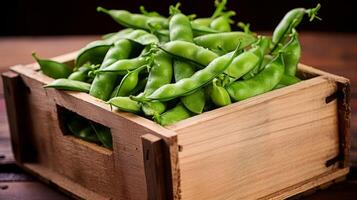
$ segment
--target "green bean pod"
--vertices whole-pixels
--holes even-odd
[[[91,123],[91,125],[94,131],[97,136],[97,137],[104,147],[111,149],[112,149],[112,137],[111,132],[109,128],[99,124],[93,123]]]
[[[116,92],[116,95],[113,97],[122,96],[127,96],[131,95],[133,90],[135,89],[138,84],[139,80],[139,74],[143,69],[147,69],[147,66],[142,66],[126,74],[121,81]]]
[[[225,87],[233,100],[238,101],[246,99],[272,90],[280,81],[284,73],[284,66],[282,56],[280,53],[265,69],[251,79],[239,81],[234,82]]]
[[[142,78],[141,81],[140,79],[136,87],[132,90],[131,94],[133,95],[137,95],[142,92],[144,91],[142,90],[144,90],[148,80],[148,77],[144,77],[146,78]]]
[[[143,65],[147,64],[146,58],[140,56],[135,58],[129,59],[122,59],[115,62],[107,67],[103,69],[96,70],[95,72],[96,74],[101,73],[110,72],[115,73],[119,75],[124,75],[126,74],[128,70],[133,70]]]
[[[97,74],[95,77],[91,86],[89,94],[93,96],[103,100],[107,100],[110,96],[114,88],[114,84],[118,76],[114,73],[106,73],[104,74]],[[117,60],[124,59],[128,58],[132,48],[132,44],[129,40],[123,39],[115,43],[117,44],[109,50],[100,68],[101,69],[103,69],[117,61]]]
[[[155,116],[159,115],[165,111],[166,109],[166,104],[159,101],[152,101],[148,102],[142,102],[141,104],[141,108],[145,115],[148,116]]]
[[[256,48],[254,52],[259,58],[259,62],[255,64],[254,68],[249,71],[249,73],[246,73],[243,77],[244,80],[249,79],[253,77],[261,71],[261,65],[264,59],[264,56],[268,53],[269,47],[271,43],[270,38],[264,37],[265,36],[261,37],[257,44],[255,44]]]
[[[206,66],[213,60],[219,56],[215,53],[207,49],[197,45],[190,42],[182,41],[176,40],[178,41],[173,41],[163,44],[165,45],[160,46],[161,49],[167,53],[176,57],[177,58],[188,60],[201,66]]]
[[[165,112],[160,115],[154,116],[154,120],[158,123],[164,126],[170,125],[177,122],[188,118],[191,117],[191,113],[180,103],[173,108]]]
[[[225,33],[211,34],[205,35],[197,37],[194,38],[194,43],[200,46],[210,49],[214,51],[218,51],[229,52],[234,50],[239,44],[241,49],[243,49],[256,41],[256,37],[253,36],[253,35],[242,32],[223,32]]]
[[[68,121],[67,126],[69,131],[75,136],[89,142],[100,143],[100,142],[90,125],[87,120],[71,117],[71,120]]]
[[[66,65],[66,64],[51,60],[45,59],[41,59],[36,56],[36,53],[32,53],[32,57],[36,60],[39,65],[42,72],[46,75],[52,78],[57,79],[62,78],[66,78],[71,74],[71,70],[69,66]]]
[[[225,106],[231,104],[231,100],[229,95],[225,88],[217,85],[217,79],[214,79],[212,83],[212,88],[210,94],[211,99],[214,104],[219,107]]]
[[[140,30],[136,30],[130,33],[126,36],[123,38],[128,39],[142,45],[148,45],[154,43],[158,43],[159,41],[159,40],[155,35],[139,29]]]
[[[173,41],[178,40],[183,41],[192,42],[193,39],[193,35],[190,22],[188,18],[184,15],[180,13],[173,15],[170,21],[169,27],[170,33],[170,40]],[[183,103],[186,108],[195,113],[202,113],[205,103],[205,98],[203,90],[200,89],[194,93],[181,98],[181,102]],[[178,60],[174,60],[173,66],[174,70],[175,81],[177,82],[183,78],[187,78],[193,75],[195,71],[195,67],[190,63],[185,62]]]
[[[224,12],[220,14],[221,15],[214,19],[213,19],[211,23],[210,22],[210,27],[215,30],[222,32],[230,32],[231,30],[231,26],[230,24],[234,22],[230,19],[230,18],[236,14],[234,11],[227,11],[229,12]]]
[[[197,24],[197,25],[209,27],[213,19],[211,18],[198,18],[194,19],[191,23],[193,24]]]
[[[299,62],[301,55],[301,48],[297,33],[295,31],[290,41],[286,44],[283,54],[284,61],[285,67],[285,74],[292,76],[295,76],[297,70],[297,66]]]
[[[91,69],[86,66],[83,66],[78,69],[78,70],[71,73],[68,78],[70,80],[75,80],[85,82],[88,76],[88,74],[89,70]]]
[[[181,97],[181,101],[188,110],[192,112],[197,114],[202,113],[206,102],[205,93],[203,89],[201,88],[199,89],[193,93],[186,96]]]
[[[259,47],[255,47],[239,55],[235,58],[230,66],[226,69],[224,73],[228,75],[232,78],[236,80],[246,74],[250,71],[256,66],[260,63],[262,55],[260,53]]]
[[[101,7],[97,7],[97,11],[99,12],[103,12],[108,15],[114,20],[121,25],[125,27],[133,28],[138,29],[143,29],[150,32],[152,24],[153,25],[157,25],[161,27],[162,28],[168,28],[168,21],[166,18],[153,16],[147,16],[140,14],[134,14],[129,12],[125,10],[108,10]]]
[[[172,77],[173,75],[172,60],[170,56],[161,51],[158,51],[154,56],[153,66],[152,66],[150,70],[147,84],[145,88],[144,93],[145,95],[149,95],[159,88],[160,87],[167,84],[171,83]]]
[[[233,60],[237,55],[239,51],[237,49],[236,51],[219,57],[215,59],[206,67],[196,72],[191,77],[183,79],[175,83],[165,85],[156,90],[155,92],[150,95],[146,95],[146,99],[154,100],[167,101],[177,97],[189,95],[192,92],[202,87],[208,83],[220,74],[231,64]]]
[[[94,41],[90,43],[80,50],[75,60],[75,66],[78,67],[83,65],[87,63],[92,64],[101,64],[107,52],[114,44],[117,41],[133,31],[133,29],[124,29],[116,33],[107,39],[103,40]]]
[[[96,143],[100,143],[100,141],[92,128],[93,127],[88,126],[83,129],[79,131],[79,132],[76,136],[86,141]]]
[[[89,75],[88,77],[88,73],[96,68],[98,66],[92,65],[83,65],[73,72],[72,72],[68,78],[68,79],[73,80],[81,81],[84,82],[88,81]]]
[[[279,83],[279,84],[287,86],[290,85],[300,82],[301,80],[298,78],[297,77],[284,74],[281,79]]]
[[[141,107],[140,103],[128,97],[113,97],[115,98],[111,98],[107,103],[113,106],[114,106],[120,110],[133,113],[138,113],[141,111]]]
[[[229,32],[231,31],[231,27],[229,22],[229,18],[228,20],[225,16],[221,16],[215,19],[210,23],[210,27],[215,30],[222,32]]]
[[[191,25],[189,19],[184,15],[185,14],[179,13],[172,16],[169,23],[170,39],[172,41],[178,40],[191,42],[193,37],[193,35]]]
[[[64,79],[60,78],[62,79],[57,79],[52,82],[51,83],[44,86],[44,88],[53,88],[62,90],[66,90],[83,92],[88,93],[90,89],[91,85],[87,83],[79,81],[74,80]]]
[[[278,44],[282,42],[286,39],[293,29],[294,29],[299,25],[303,18],[306,13],[310,17],[310,21],[311,21],[316,17],[317,13],[320,8],[320,4],[319,4],[314,8],[309,9],[301,8],[296,8],[289,11],[283,18],[275,29],[273,33],[272,39],[273,45],[274,45],[272,49],[274,50]]]

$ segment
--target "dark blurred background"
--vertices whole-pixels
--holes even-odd
[[[167,15],[169,5],[176,3],[178,1],[168,0],[129,0],[125,1],[115,0],[63,0],[59,1],[41,0],[30,1],[28,0],[12,0],[8,1],[1,1],[1,10],[0,15],[1,29],[0,36],[41,35],[57,35],[102,34],[115,31],[121,27],[104,14],[96,12],[96,6],[102,6],[106,8],[121,9],[125,9],[134,12],[139,12],[139,6],[144,5],[148,11],[154,10]],[[319,16],[323,19],[321,22],[315,21],[309,24],[306,19],[299,28],[304,30],[338,32],[357,32],[356,11],[353,1],[337,0],[322,1],[306,0],[293,1],[283,0],[257,1],[247,0],[229,0],[228,4],[228,8],[237,12],[237,14],[234,19],[237,21],[250,22],[253,31],[271,31],[287,11],[295,7],[314,7],[319,2],[323,5]],[[202,17],[211,15],[214,9],[214,0],[181,0],[182,5],[181,8],[185,14],[190,14],[195,13]]]

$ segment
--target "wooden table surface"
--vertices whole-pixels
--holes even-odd
[[[331,199],[348,200],[357,199],[357,167],[357,136],[357,33],[346,34],[344,33],[320,33],[304,32],[300,34],[303,52],[303,54],[301,62],[335,74],[344,76],[350,79],[352,87],[351,96],[352,117],[351,126],[352,143],[351,154],[351,163],[352,169],[346,181],[340,182],[328,188],[314,193],[302,198],[312,200],[323,199],[327,200]],[[45,200],[70,199],[69,197],[40,182],[15,166],[9,139],[9,133],[4,102],[3,89],[1,80],[0,85],[0,199],[10,199]],[[31,52],[36,51],[40,57],[51,57],[67,53],[78,49],[89,42],[98,38],[98,36],[62,36],[58,37],[0,37],[0,72],[6,71],[9,66],[17,64],[25,64],[33,62],[31,56]]]

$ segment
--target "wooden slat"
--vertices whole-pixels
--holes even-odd
[[[298,84],[244,101],[220,109],[191,121],[187,120],[171,126],[178,134],[178,142],[182,150],[179,154],[181,177],[182,199],[222,199],[259,198],[271,193],[330,171],[337,165],[326,167],[325,162],[338,154],[338,148],[339,144],[338,135],[337,101],[334,100],[327,104],[324,99],[337,91],[337,84],[333,81],[320,76]]]
[[[21,163],[28,159],[34,156],[30,154],[32,153],[28,147],[28,143],[25,142],[27,138],[26,137],[28,130],[26,126],[27,122],[26,115],[23,114],[26,110],[25,93],[27,89],[22,81],[21,77],[17,73],[11,72],[4,72],[2,76],[4,87],[4,95],[6,100],[6,104],[7,114],[9,121],[9,125],[11,133],[11,139],[12,147],[16,161]]]
[[[141,136],[142,141],[143,155],[145,171],[146,180],[147,184],[148,200],[161,200],[168,199],[166,192],[165,175],[166,170],[164,164],[163,143],[162,139],[150,134],[145,135]]]

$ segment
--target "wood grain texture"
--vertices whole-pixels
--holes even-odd
[[[11,72],[6,72],[2,74],[3,84],[5,88],[4,92],[6,103],[7,115],[8,113],[10,131],[13,133],[11,137],[11,141],[15,158],[19,163],[23,162],[31,156],[30,152],[28,150],[26,140],[27,139],[26,134],[29,131],[26,128],[27,119],[25,115],[23,115],[24,110],[26,110],[26,103],[22,103],[22,100],[26,98],[26,88],[21,78],[17,73]]]
[[[325,161],[335,157],[339,152],[337,105],[336,99],[326,105],[325,98],[337,90],[336,82],[325,77],[320,76],[294,85],[290,87],[281,89],[221,108],[178,123],[169,127],[178,133],[178,143],[182,150],[179,154],[181,177],[182,199],[195,199],[199,198],[210,199],[254,199],[263,197],[275,191],[283,190],[287,186],[301,182],[332,170],[338,166],[325,167]]]
[[[164,156],[162,145],[162,139],[150,134],[145,135],[141,136],[143,149],[143,156],[144,160],[145,174],[147,186],[147,194],[148,192],[147,199],[150,200],[162,200],[170,198],[171,199],[170,195],[166,191],[165,175]]]

